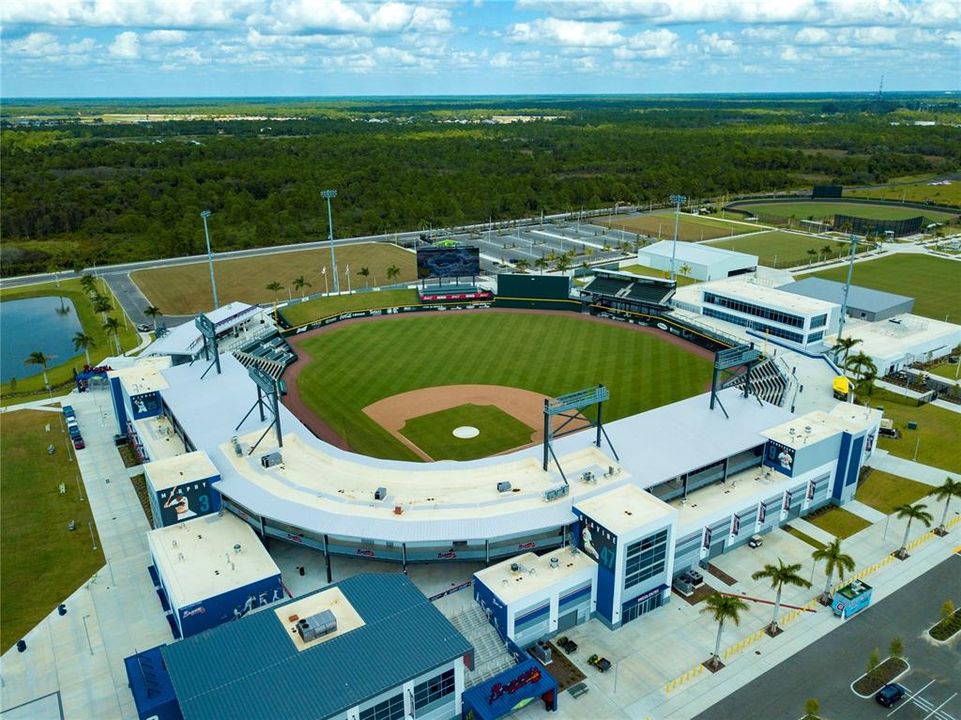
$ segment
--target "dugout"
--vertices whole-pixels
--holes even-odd
[[[513,274],[503,273],[497,275],[497,291],[494,303],[494,307],[551,310],[569,310],[577,312],[581,311],[581,304],[570,297],[570,276]]]

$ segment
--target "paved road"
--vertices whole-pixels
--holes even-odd
[[[832,720],[843,720],[894,716],[895,720],[961,720],[961,648],[957,639],[951,646],[937,644],[927,640],[926,629],[938,618],[940,607],[947,598],[961,604],[961,555],[952,556],[884,600],[846,622],[845,626],[831,633],[697,716],[696,720],[716,720],[720,718],[762,718],[766,720],[795,720],[802,715],[805,701],[813,696],[821,702],[821,715]],[[902,638],[910,670],[898,681],[913,693],[921,691],[913,700],[905,699],[891,711],[883,708],[872,699],[860,699],[850,689],[850,684],[862,674],[871,650],[877,646],[884,657],[893,636]]]

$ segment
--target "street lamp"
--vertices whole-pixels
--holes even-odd
[[[335,294],[340,294],[340,284],[335,255],[334,240],[332,217],[331,200],[337,196],[337,191],[332,189],[321,191],[321,196],[326,199],[328,212],[329,239],[332,268],[332,272],[334,284],[334,290]]]
[[[680,206],[687,201],[686,196],[680,195],[670,195],[670,202],[675,205],[675,224],[672,248],[671,265],[671,272],[670,277],[671,281],[676,281],[676,251],[678,236],[679,222]]]
[[[205,209],[200,214],[203,220],[210,275],[213,299],[213,306],[215,310],[219,307],[216,287],[212,254],[207,220],[212,214],[211,210]]]

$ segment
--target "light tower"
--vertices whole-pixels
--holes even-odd
[[[676,249],[678,237],[679,221],[680,208],[687,200],[686,196],[674,194],[670,196],[671,203],[675,205],[675,224],[672,248],[671,265],[671,272],[670,277],[671,281],[676,281]]]
[[[840,313],[838,326],[837,343],[841,342],[847,309],[849,292],[852,278],[854,261],[857,249],[858,239],[857,235],[851,234],[850,237],[851,248],[848,266],[847,279],[844,286],[843,297]]]
[[[331,200],[337,196],[337,190],[329,189],[321,192],[322,197],[326,199],[328,212],[329,237],[334,289],[335,294],[340,294],[339,276],[336,263],[332,217]]]
[[[207,251],[210,275],[213,300],[213,308],[216,309],[219,307],[215,279],[212,253],[209,235],[207,220],[212,214],[211,210],[205,209],[200,214],[203,220]]]

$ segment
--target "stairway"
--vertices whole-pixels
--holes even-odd
[[[472,604],[470,609],[452,618],[451,621],[454,626],[474,647],[474,669],[465,671],[465,688],[469,688],[486,680],[515,665],[514,660],[495,629],[489,622],[483,610],[476,604]]]

